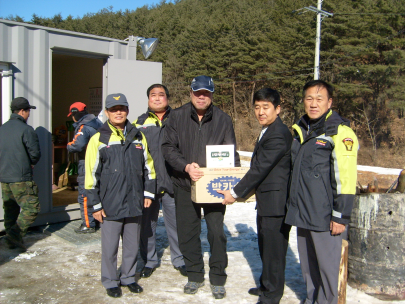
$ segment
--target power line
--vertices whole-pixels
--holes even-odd
[[[334,15],[405,15],[405,13],[334,13]]]

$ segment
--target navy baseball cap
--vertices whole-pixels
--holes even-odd
[[[211,91],[209,92],[214,92],[214,83],[212,78],[211,77],[202,75],[203,76],[198,76],[193,79],[191,83],[191,88],[193,91],[206,90]]]
[[[111,94],[106,97],[105,106],[108,109],[115,106],[120,105],[124,106],[129,107],[129,105],[128,103],[125,95],[120,93],[115,93],[117,94]]]

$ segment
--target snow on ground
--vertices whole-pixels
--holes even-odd
[[[27,253],[20,254],[5,247],[4,240],[0,240],[0,303],[165,303],[256,303],[258,298],[247,294],[248,289],[257,285],[260,276],[261,264],[257,243],[255,202],[251,203],[237,203],[227,207],[224,226],[228,241],[228,250],[229,264],[227,270],[228,277],[226,285],[227,295],[224,300],[215,300],[212,296],[209,285],[208,272],[209,245],[207,239],[207,229],[203,220],[201,238],[203,247],[206,272],[205,286],[201,288],[196,295],[187,295],[182,292],[187,279],[179,274],[171,265],[167,238],[162,217],[159,218],[157,233],[158,254],[161,258],[161,264],[149,279],[141,279],[137,282],[145,289],[142,294],[132,294],[123,286],[123,297],[118,299],[109,298],[100,282],[100,268],[101,252],[99,243],[77,247],[55,236],[50,236],[37,232],[28,234],[26,240],[29,249]],[[298,257],[295,229],[292,229],[287,257],[286,280],[285,292],[281,304],[299,304],[305,297],[305,286],[301,276]],[[379,300],[347,286],[347,304],[376,304],[391,303]],[[139,273],[143,266],[140,261],[137,268]],[[405,301],[397,301],[396,304],[405,304]]]
[[[399,169],[385,168],[380,167],[364,166],[358,165],[357,167],[358,171],[362,171],[371,172],[377,173],[383,175],[399,175],[403,169]]]
[[[216,300],[212,297],[209,285],[208,271],[209,248],[206,225],[203,219],[201,238],[206,272],[205,286],[201,288],[196,295],[187,295],[183,293],[183,287],[188,280],[171,266],[167,237],[163,219],[160,214],[157,231],[157,248],[161,264],[149,279],[139,279],[139,273],[143,266],[143,261],[139,262],[137,268],[138,283],[145,289],[142,294],[132,294],[124,286],[122,298],[114,299],[108,297],[100,281],[101,255],[100,243],[77,247],[56,236],[51,236],[38,232],[32,232],[27,235],[26,242],[29,248],[28,252],[21,254],[7,248],[4,243],[4,238],[0,240],[0,303],[135,303],[238,303],[256,303],[258,298],[247,294],[248,289],[258,285],[261,269],[261,263],[257,243],[255,202],[250,203],[237,203],[227,207],[224,226],[228,241],[227,248],[229,261],[227,271],[228,277],[226,286],[227,294],[226,299]],[[293,226],[290,235],[290,240],[287,257],[285,292],[280,304],[298,304],[305,298],[306,292],[300,269],[296,240],[296,231]],[[347,304],[381,304],[390,303],[405,304],[405,301],[381,301],[347,285]],[[400,169],[392,169],[358,166],[358,170],[375,172],[381,174],[399,174]],[[239,151],[239,155],[250,157],[252,153]],[[242,166],[249,166],[249,161],[242,161]],[[118,260],[120,265],[121,254],[119,250]]]

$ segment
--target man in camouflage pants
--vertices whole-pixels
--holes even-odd
[[[11,109],[12,113],[9,121],[0,127],[0,170],[0,180],[2,188],[2,192],[4,213],[4,224],[6,232],[6,242],[10,249],[18,248],[26,251],[22,238],[26,233],[29,227],[35,220],[39,211],[38,189],[33,179],[32,169],[41,156],[38,137],[31,126],[27,125],[27,120],[30,115],[30,110],[37,108],[29,104],[28,100],[22,97],[18,97],[13,100],[11,104]]]

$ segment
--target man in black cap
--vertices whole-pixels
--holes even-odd
[[[73,126],[75,129],[73,140],[67,144],[67,150],[71,153],[77,153],[79,161],[78,164],[78,175],[77,179],[78,185],[78,201],[80,205],[82,222],[80,226],[74,230],[77,233],[94,233],[95,231],[96,222],[92,214],[87,205],[87,198],[84,187],[85,173],[85,157],[87,145],[90,139],[97,131],[101,127],[102,123],[96,116],[87,112],[87,108],[85,104],[81,102],[75,102],[70,107],[68,117],[72,116],[74,122]]]
[[[101,281],[110,297],[121,297],[122,293],[120,286],[127,286],[132,293],[139,293],[144,290],[135,281],[135,273],[136,269],[143,207],[148,208],[151,204],[154,197],[156,185],[155,181],[156,177],[152,158],[149,152],[145,136],[134,126],[128,121],[127,117],[129,110],[125,94],[109,94],[106,99],[106,108],[105,113],[108,119],[98,130],[96,134],[89,140],[85,158],[85,186],[88,203],[88,207],[92,210],[94,218],[100,222],[101,230],[102,253],[101,264]],[[120,237],[122,237],[122,262],[119,275],[117,269],[117,255]]]
[[[197,204],[191,200],[191,180],[196,181],[203,176],[203,172],[198,169],[206,166],[206,145],[235,145],[235,165],[240,167],[240,160],[236,148],[236,141],[232,121],[228,115],[212,104],[214,85],[212,78],[207,76],[198,76],[192,80],[190,94],[191,102],[173,110],[166,123],[162,148],[163,155],[173,170],[172,177],[176,207],[176,215],[178,231],[179,246],[184,258],[189,282],[184,287],[184,292],[188,294],[195,294],[199,287],[204,286],[204,265],[201,247],[200,235],[201,231],[201,208],[203,208],[204,216],[208,230],[208,240],[210,245],[211,255],[209,261],[210,270],[209,275],[213,296],[217,299],[224,298],[226,294],[224,285],[227,277],[225,270],[228,262],[226,250],[226,238],[223,228],[223,223],[226,206],[220,203],[214,204]]]
[[[22,237],[25,235],[29,227],[35,220],[39,211],[38,189],[33,179],[33,167],[39,160],[41,155],[38,137],[33,128],[27,124],[27,120],[30,115],[30,110],[37,108],[29,104],[28,100],[22,97],[17,97],[11,103],[11,109],[12,113],[9,121],[0,127],[0,180],[2,187],[2,191],[4,214],[4,224],[6,232],[6,242],[10,249],[18,248],[24,251],[26,250]]]

